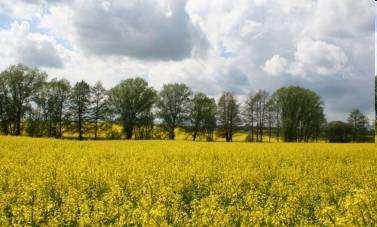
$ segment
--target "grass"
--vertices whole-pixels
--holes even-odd
[[[0,225],[60,225],[95,224],[178,225],[225,225],[260,224],[289,225],[293,224],[310,225],[374,225],[377,221],[377,154],[375,144],[294,144],[274,143],[270,144],[226,143],[218,142],[212,143],[181,141],[79,141],[44,139],[35,139],[23,137],[0,137]]]

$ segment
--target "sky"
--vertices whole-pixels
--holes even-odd
[[[373,80],[375,72],[375,16],[377,12],[374,0],[231,0],[48,0],[0,0],[0,67],[1,71],[13,64],[22,63],[33,67],[37,67],[49,74],[50,78],[66,78],[73,83],[83,79],[92,84],[99,80],[108,88],[127,78],[134,77],[142,77],[158,90],[166,83],[186,83],[195,92],[202,92],[218,98],[222,91],[231,91],[242,101],[248,93],[263,89],[272,92],[283,86],[296,85],[312,89],[322,97],[325,105],[325,112],[329,120],[345,120],[348,112],[357,107],[370,116],[374,116],[374,85]]]

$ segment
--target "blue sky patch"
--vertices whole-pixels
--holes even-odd
[[[232,57],[233,57],[233,53],[232,52],[225,49],[226,48],[221,48],[220,55],[222,58],[228,59]]]
[[[11,23],[11,18],[3,11],[4,10],[0,8],[0,28],[7,28],[9,27]]]

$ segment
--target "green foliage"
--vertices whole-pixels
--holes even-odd
[[[25,128],[27,135],[28,135],[32,137],[42,137],[45,135],[46,123],[43,119],[41,119],[39,114],[34,112],[35,111],[31,111],[29,114],[27,122],[26,129]]]
[[[73,122],[73,126],[74,132],[78,133],[78,136],[79,140],[82,140],[84,135],[85,129],[84,130],[85,125],[87,125],[89,118],[89,109],[91,102],[91,92],[90,85],[84,81],[81,81],[76,83],[72,90],[69,102],[70,102],[70,116]]]
[[[117,140],[122,138],[121,132],[120,134],[118,131],[113,130],[109,130],[106,134],[106,139],[113,140]]]
[[[159,117],[162,121],[162,125],[168,133],[169,139],[174,140],[175,138],[175,134],[174,130],[180,126],[184,126],[184,122],[188,120],[188,110],[190,103],[190,97],[192,93],[189,87],[184,84],[175,83],[175,84],[165,84],[159,94],[159,98],[157,102],[158,114]]]
[[[38,92],[38,91],[44,83],[47,77],[47,75],[37,69],[33,69],[23,65],[14,65],[11,66],[0,74],[0,114],[1,120],[0,118],[1,129],[4,134],[20,135],[22,132],[22,121],[27,111],[31,109],[30,102]]]
[[[29,110],[29,116],[27,120],[28,124],[28,128],[27,133],[31,136],[45,136],[50,137],[61,138],[63,133],[63,127],[67,126],[67,122],[65,118],[68,113],[67,108],[70,95],[70,91],[71,87],[68,81],[64,79],[60,80],[54,79],[49,82],[44,82],[42,86],[37,91],[33,100],[36,105],[30,112]],[[36,127],[36,129],[31,129],[31,127]],[[38,121],[39,127],[37,125],[36,125]]]
[[[347,120],[351,127],[352,131],[352,141],[355,142],[361,142],[365,141],[365,137],[368,136],[369,132],[368,127],[369,129],[369,121],[367,117],[358,109],[355,109],[350,112]]]
[[[323,111],[323,104],[320,97],[314,92],[310,90],[294,86],[279,88],[273,96],[274,96],[281,113],[282,128],[284,136],[284,140],[287,142],[306,141],[313,140],[317,140],[320,135],[321,128],[326,120]]]
[[[135,128],[150,128],[153,123],[153,116],[151,113],[151,111],[156,99],[156,92],[153,88],[148,86],[148,83],[144,79],[140,78],[132,78],[123,81],[110,90],[109,99],[112,111],[115,113],[123,125],[123,129],[127,139],[131,139]]]
[[[286,142],[305,142],[321,140],[325,140],[326,132],[326,121],[323,111],[323,104],[320,97],[313,91],[295,86],[283,87],[270,96],[267,91],[260,90],[255,93],[250,93],[242,107],[242,113],[235,97],[230,92],[224,92],[216,104],[215,100],[202,93],[196,93],[193,97],[190,88],[183,84],[166,84],[158,94],[143,78],[133,78],[122,81],[108,92],[99,81],[92,88],[86,81],[80,81],[72,88],[68,81],[54,79],[46,81],[47,76],[44,72],[21,65],[11,66],[0,74],[0,134],[6,134],[19,135],[26,132],[28,136],[63,138],[61,137],[95,138],[106,137],[107,133],[112,130],[113,125],[121,125],[125,139],[174,139],[176,129],[184,129],[187,134],[180,137],[186,140],[190,137],[194,140],[214,141],[217,135],[231,142],[235,133],[249,131],[248,142],[261,142],[273,139],[279,141],[281,134]],[[353,125],[353,132],[352,141],[357,142],[372,141],[374,131],[370,128],[367,117],[359,111],[354,111],[349,118],[349,123]]]
[[[219,135],[225,138],[227,142],[231,142],[233,137],[233,135],[236,131],[237,127],[240,126],[241,122],[240,115],[239,106],[236,99],[235,98],[232,93],[228,92],[223,92],[223,93],[219,100],[217,107],[217,117],[218,131]]]
[[[189,113],[188,118],[189,120],[185,130],[192,134],[192,139],[195,141],[198,137],[202,136],[206,138],[206,140],[213,140],[213,133],[216,127],[216,103],[214,99],[207,96],[203,93],[197,93],[191,100],[189,105],[188,112]]]
[[[110,127],[109,121],[111,121],[111,112],[110,114],[108,95],[106,90],[103,86],[101,82],[97,82],[91,89],[91,93],[92,101],[91,99],[90,117],[89,115],[90,122],[92,126],[90,131],[93,131],[95,141],[98,138],[100,133],[108,131]]]
[[[339,121],[336,121],[328,123],[327,130],[327,137],[330,143],[346,143],[351,142],[352,138],[353,131],[351,125],[347,123]]]
[[[250,128],[250,142],[255,142],[253,141],[262,142],[263,140],[264,132],[267,127],[269,128],[269,137],[271,137],[271,129],[273,125],[275,116],[275,104],[269,95],[267,91],[259,90],[255,94],[251,93],[248,96],[244,106],[243,113],[244,120],[246,127]]]
[[[254,140],[253,135],[249,133],[249,135],[248,133],[245,139],[245,142],[254,142]]]

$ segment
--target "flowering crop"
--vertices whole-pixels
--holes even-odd
[[[299,224],[304,225],[336,224],[343,225],[374,225],[377,221],[377,152],[374,144],[284,144],[210,143],[179,141],[69,141],[42,139],[0,137],[0,225],[62,225],[104,224],[155,225],[246,225],[252,224],[283,225]]]

